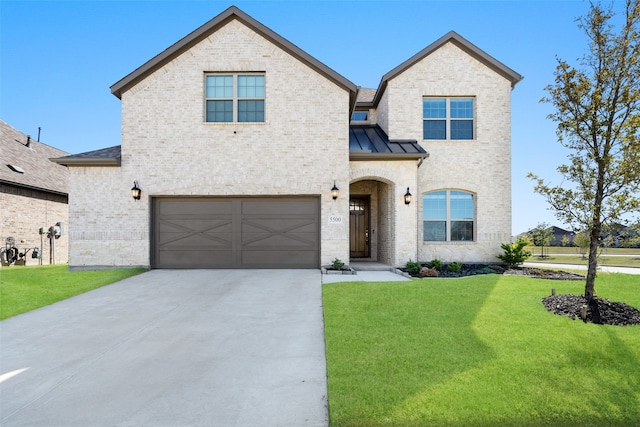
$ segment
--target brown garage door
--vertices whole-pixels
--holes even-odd
[[[155,198],[153,202],[152,268],[319,268],[319,199],[315,197],[274,197],[270,198]]]

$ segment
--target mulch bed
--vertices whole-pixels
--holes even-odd
[[[450,278],[471,276],[485,274],[494,274],[515,275],[557,280],[583,280],[585,276],[577,274],[559,271],[545,270],[537,268],[523,267],[509,269],[502,265],[498,264],[463,264],[461,269],[457,272],[448,271],[448,264],[444,264],[438,271],[438,277]],[[421,277],[419,274],[413,277]],[[400,269],[406,272],[405,268]]]
[[[587,299],[582,295],[562,294],[564,295],[553,295],[542,299],[543,304],[547,310],[555,314],[569,317],[573,319],[581,319],[586,322],[619,326],[634,325],[640,325],[640,310],[626,304],[619,302],[612,302],[606,299],[594,298],[589,305]],[[582,319],[582,314],[583,307],[586,307],[586,317]]]

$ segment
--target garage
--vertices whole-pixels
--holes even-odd
[[[152,268],[319,268],[319,228],[320,206],[318,197],[158,197],[153,199],[152,210]]]

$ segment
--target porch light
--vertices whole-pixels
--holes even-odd
[[[336,185],[335,181],[334,179],[334,184],[331,190],[331,194],[334,201],[335,200],[337,199],[339,194],[339,190]]]
[[[134,200],[140,200],[141,196],[141,190],[138,186],[138,185],[137,181],[134,181],[134,185],[131,189],[131,194]]]
[[[409,190],[409,187],[407,187],[407,190],[404,196],[404,201],[405,205],[409,205],[411,203],[412,197],[412,196]]]

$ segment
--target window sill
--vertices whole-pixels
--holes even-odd
[[[422,241],[422,244],[426,246],[427,245],[468,245],[475,244],[478,242],[476,241]]]
[[[268,125],[268,122],[203,122],[204,125],[211,126],[239,126],[237,125],[246,126],[253,126]]]

